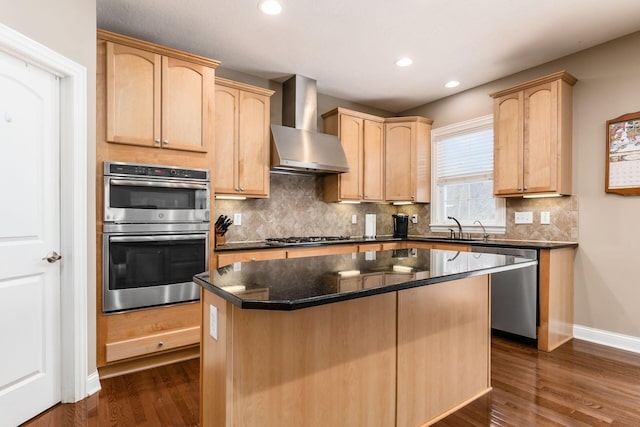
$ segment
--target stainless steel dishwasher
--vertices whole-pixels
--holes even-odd
[[[491,281],[491,325],[493,329],[533,339],[537,339],[538,299],[538,265],[492,274]],[[474,246],[472,252],[500,254],[538,260],[538,251],[534,249],[527,249],[504,247]]]

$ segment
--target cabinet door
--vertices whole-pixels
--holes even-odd
[[[364,289],[375,288],[380,287],[384,285],[384,279],[385,273],[379,273],[375,274],[366,275],[362,277],[362,288]]]
[[[215,77],[213,69],[173,58],[162,57],[162,147],[167,148],[191,151],[206,152],[213,135],[208,127],[214,125],[208,116],[212,115]]]
[[[215,177],[215,194],[232,194],[236,193],[237,184],[237,144],[238,136],[237,132],[239,96],[239,90],[218,85],[217,84],[215,94],[215,169],[213,173]]]
[[[161,134],[161,56],[156,54],[138,49],[107,42],[107,70],[106,74],[107,98],[107,141],[127,144],[147,146],[159,146]]]
[[[242,195],[251,196],[269,196],[269,155],[270,143],[269,128],[270,100],[268,96],[261,95],[248,92],[240,91],[238,125],[238,186]]]
[[[383,123],[368,120],[364,120],[363,165],[363,192],[365,201],[384,201],[384,196],[383,192],[384,186],[384,127]]]
[[[525,193],[552,192],[557,190],[558,155],[557,151],[558,143],[558,99],[557,82],[551,82],[528,89],[524,91],[524,169],[523,167]]]
[[[413,137],[413,127],[411,123],[391,123],[386,125],[385,152],[385,198],[389,201],[411,201],[415,199],[412,189],[412,177],[415,172],[412,167],[413,149],[412,139]]]
[[[345,152],[349,168],[349,172],[340,174],[340,196],[341,200],[361,200],[363,195],[361,174],[362,168],[362,153],[364,130],[363,131],[364,119],[345,114],[341,114],[339,118],[340,124],[339,134],[341,143]]]
[[[494,101],[494,192],[496,196],[522,193],[523,181],[522,163],[523,159],[523,98],[522,91],[499,98]]]

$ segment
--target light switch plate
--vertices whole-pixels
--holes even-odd
[[[544,211],[540,213],[540,224],[545,225],[549,225],[550,223],[550,212],[548,211]]]
[[[238,272],[241,271],[241,262],[234,262],[233,265],[233,270],[234,272]]]
[[[240,213],[234,213],[234,216],[233,225],[240,226],[242,223],[242,214]]]
[[[533,222],[533,216],[531,211],[526,211],[528,212],[515,212],[515,224],[532,224]]]
[[[357,222],[357,214],[352,214],[351,222],[352,224],[356,224]]]

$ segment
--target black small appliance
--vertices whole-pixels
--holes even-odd
[[[394,229],[393,238],[407,238],[408,232],[408,224],[409,216],[405,214],[393,214]]]

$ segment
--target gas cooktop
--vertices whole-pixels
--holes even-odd
[[[351,240],[350,236],[307,236],[305,237],[295,237],[273,238],[269,238],[265,239],[265,244],[272,246],[297,245],[310,245],[322,243],[327,243],[332,242],[337,243]]]

